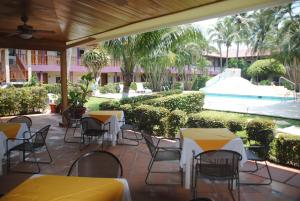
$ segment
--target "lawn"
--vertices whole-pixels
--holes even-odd
[[[94,111],[99,110],[99,104],[106,101],[111,100],[113,99],[102,98],[94,97],[90,97],[88,100],[88,101],[85,105],[89,111]]]

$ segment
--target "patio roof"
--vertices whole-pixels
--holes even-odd
[[[54,34],[37,34],[35,39],[25,40],[21,39],[16,36],[9,37],[7,33],[1,33],[0,38],[0,47],[26,49],[62,50],[70,47],[84,44],[89,42],[93,42],[110,39],[139,32],[143,32],[167,26],[175,25],[192,22],[261,7],[275,5],[288,2],[285,0],[254,0],[250,1],[230,0],[226,1],[218,0],[176,0],[158,1],[142,0],[138,1],[126,0],[77,1],[69,0],[62,1],[56,0],[42,1],[38,0],[2,0],[0,3],[0,30],[16,30],[17,26],[22,24],[20,17],[24,12],[28,17],[28,25],[32,25],[34,29],[38,29],[54,31]]]

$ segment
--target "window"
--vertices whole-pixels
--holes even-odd
[[[61,77],[56,77],[56,83],[60,83],[61,81]]]

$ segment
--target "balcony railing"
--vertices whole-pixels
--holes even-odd
[[[31,64],[34,65],[60,65],[60,58],[59,56],[45,55],[31,55]],[[83,66],[82,60],[81,59],[74,56],[74,58],[72,55],[71,60],[71,65],[79,65]],[[27,65],[28,64],[27,59],[27,55],[25,54],[19,54],[18,56],[23,63],[23,64]]]

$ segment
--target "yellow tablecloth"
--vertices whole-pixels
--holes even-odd
[[[0,131],[1,131],[5,134],[7,138],[15,138],[17,135],[21,127],[21,124],[19,123],[1,123],[0,126]]]
[[[103,122],[106,122],[112,115],[116,115],[119,121],[123,120],[122,119],[123,111],[91,111],[93,112],[89,112],[88,115],[97,119]]]
[[[237,136],[232,133],[227,129],[226,128],[222,129],[218,128],[214,129],[215,128],[187,128],[180,131],[183,138],[189,138],[195,141],[204,151],[211,150],[216,150],[221,148],[233,139],[237,138]]]
[[[14,201],[122,201],[123,196],[124,188],[123,184],[115,179],[109,178],[97,178],[79,177],[75,177],[44,175],[46,176],[42,176],[28,179],[3,197],[1,201],[9,200]]]

